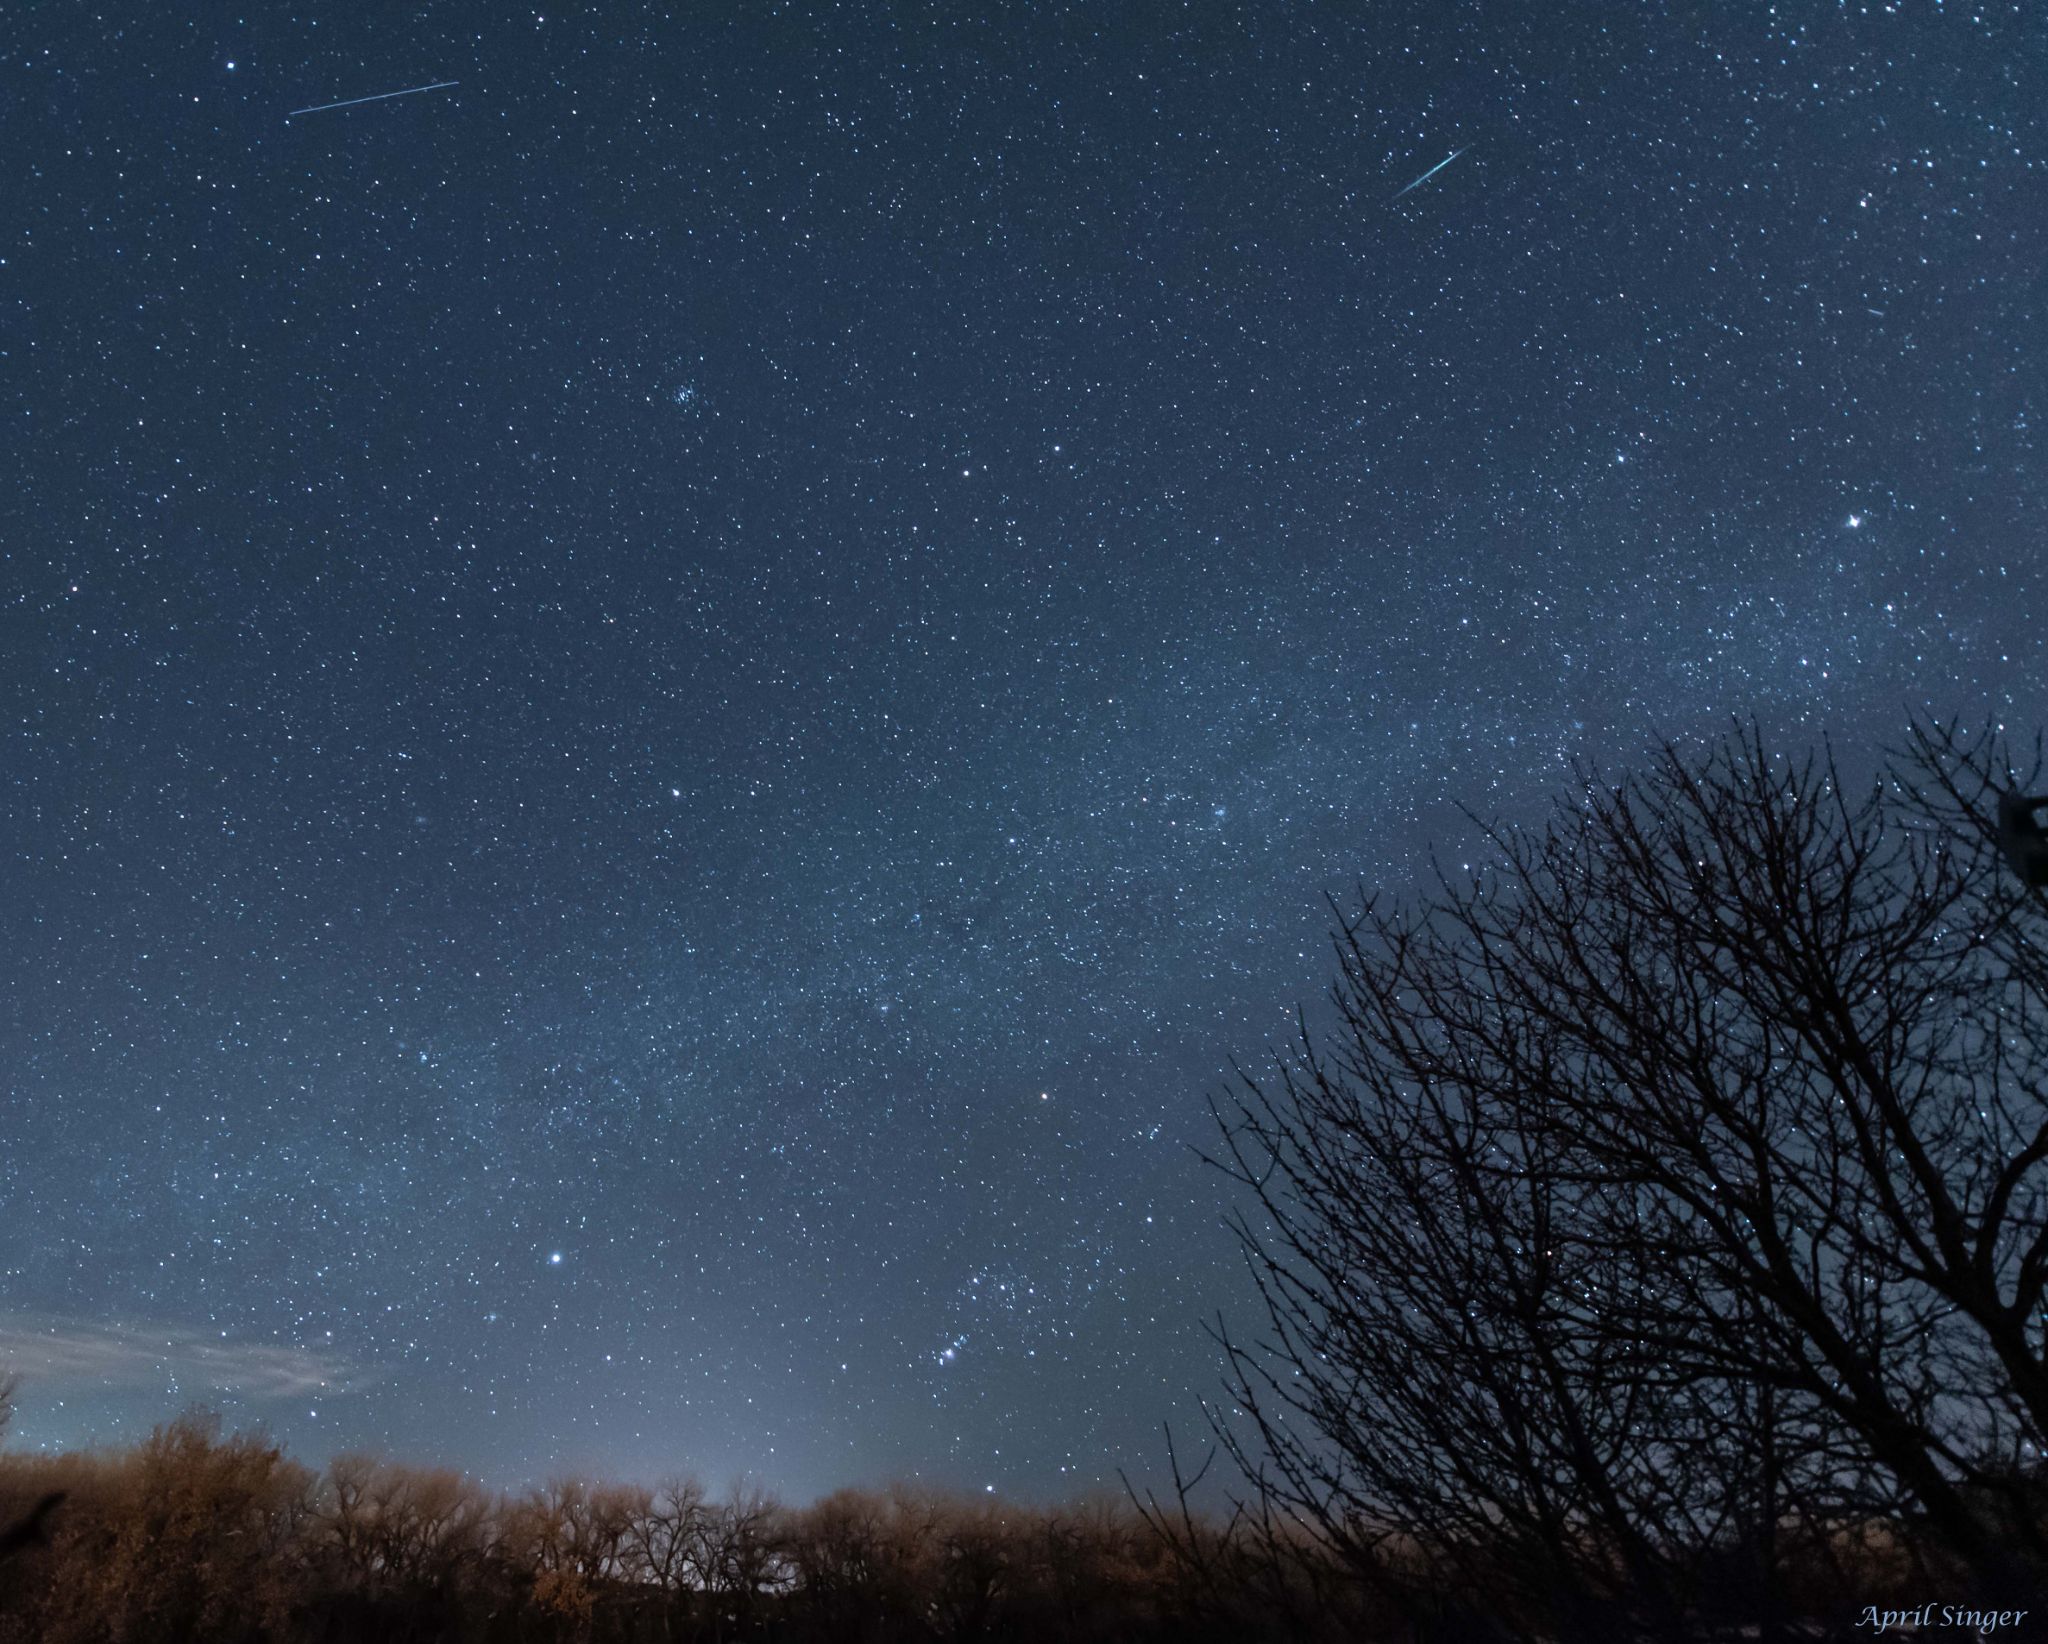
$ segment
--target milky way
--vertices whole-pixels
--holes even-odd
[[[1533,816],[1568,769],[1754,715],[1777,741],[1874,748],[1918,709],[2042,718],[2040,387],[2048,367],[2047,38],[2023,6],[1403,4],[1367,7],[600,9],[597,20],[451,2],[405,17],[322,3],[239,22],[156,6],[126,23],[36,10],[0,65],[15,132],[0,250],[0,397],[12,470],[0,537],[0,684],[5,700],[0,1341],[25,1378],[15,1444],[123,1440],[194,1400],[270,1425],[302,1456],[362,1445],[516,1481],[560,1470],[750,1472],[793,1495],[898,1476],[1048,1496],[1152,1474],[1219,1374],[1204,1320],[1246,1304],[1199,1145],[1230,1057],[1256,1060],[1325,982],[1324,893],[1413,886],[1433,850],[1455,872],[1476,812]],[[283,123],[328,96],[435,76],[460,85]]]

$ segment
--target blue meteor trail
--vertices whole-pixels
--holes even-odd
[[[449,80],[390,92],[312,106],[291,111],[284,117],[288,120],[300,115],[415,94],[455,86],[460,82]]]
[[[1452,152],[1448,157],[1419,176],[1408,184],[1389,201],[1397,200],[1445,168],[1463,153],[1467,149],[1461,148]]]

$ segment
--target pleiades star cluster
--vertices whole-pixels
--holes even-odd
[[[28,7],[0,47],[7,160],[0,257],[0,1348],[23,1380],[12,1445],[126,1442],[193,1402],[269,1427],[304,1458],[364,1447],[514,1483],[560,1473],[752,1475],[793,1497],[898,1477],[1042,1498],[1151,1478],[1220,1376],[1205,1321],[1252,1316],[1202,1147],[1230,1057],[1256,1064],[1327,980],[1325,894],[1407,890],[1472,847],[1461,813],[1535,818],[1570,770],[1754,715],[1775,742],[1868,754],[1921,711],[2047,719],[2040,442],[2048,407],[2048,31],[2029,4],[1395,4],[486,6]]]

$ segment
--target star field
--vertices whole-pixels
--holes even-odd
[[[1189,1422],[1218,1375],[1203,1321],[1246,1301],[1199,1145],[1230,1056],[1254,1060],[1325,983],[1324,891],[1404,886],[1471,836],[1456,807],[1530,816],[1569,768],[1752,714],[1781,739],[1874,748],[1917,709],[2040,716],[2048,37],[2023,5],[941,7],[511,9],[452,4],[228,14],[36,12],[0,61],[18,138],[0,241],[0,404],[13,471],[0,512],[1,1345],[25,1376],[16,1443],[126,1437],[195,1399],[268,1423],[300,1454],[367,1445],[515,1480],[567,1467],[754,1473],[797,1496],[892,1475],[1055,1496],[1157,1468],[1160,1421]],[[287,111],[444,80],[454,87],[293,118]]]

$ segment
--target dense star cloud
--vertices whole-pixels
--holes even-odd
[[[1470,836],[1456,806],[1528,815],[1576,757],[1627,763],[1650,741],[1754,714],[1776,735],[1869,749],[1918,708],[2040,716],[2048,41],[2019,5],[1399,6],[600,8],[594,16],[471,5],[33,13],[0,64],[15,136],[0,260],[0,402],[9,426],[0,637],[5,707],[0,1334],[26,1376],[19,1443],[127,1436],[196,1398],[266,1420],[302,1454],[368,1444],[522,1480],[565,1466],[752,1471],[793,1494],[895,1475],[1053,1495],[1153,1465],[1158,1427],[1217,1384],[1203,1318],[1245,1299],[1201,1164],[1205,1094],[1323,985],[1325,890],[1404,884]]]

